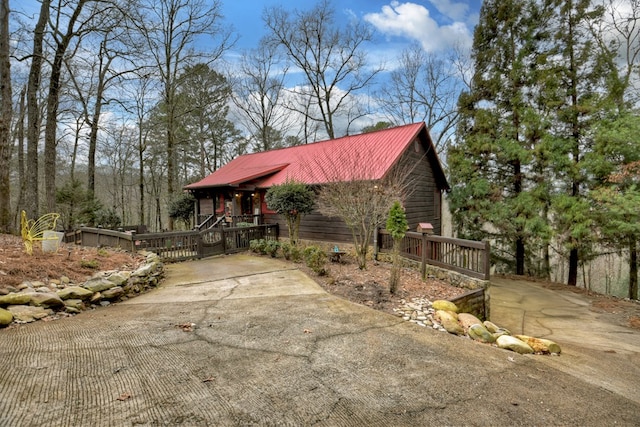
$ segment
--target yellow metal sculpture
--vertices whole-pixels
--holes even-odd
[[[26,213],[23,209],[21,213],[21,233],[26,253],[32,256],[33,250],[33,243],[37,241],[50,240],[57,240],[57,237],[51,237],[45,238],[44,235],[45,231],[55,231],[56,223],[60,216],[58,213],[49,213],[42,216],[36,220],[28,220]]]

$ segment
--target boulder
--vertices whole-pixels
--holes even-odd
[[[124,295],[124,290],[121,286],[117,286],[110,289],[106,290],[102,292],[102,298],[107,300],[111,300],[119,298]]]
[[[63,307],[64,303],[60,297],[56,293],[50,292],[33,292],[28,294],[30,296],[30,300],[29,304],[34,306],[41,307],[50,308],[59,307]]]
[[[0,305],[28,305],[31,299],[29,293],[11,293],[11,294],[0,296]]]
[[[472,314],[468,313],[459,313],[458,316],[458,320],[460,324],[466,332],[472,325],[482,325],[482,321],[480,321],[477,317]]]
[[[448,332],[452,334],[460,335],[464,335],[465,333],[463,329],[458,322],[457,318],[457,314],[454,312],[442,310],[438,310],[435,315],[437,319],[444,329]]]
[[[28,323],[46,317],[51,314],[53,314],[52,310],[42,307],[38,307],[22,305],[14,305],[7,308],[7,310],[11,312],[14,318],[14,321],[22,323]]]
[[[561,349],[559,345],[553,341],[545,339],[539,338],[523,335],[515,335],[515,337],[522,341],[526,343],[533,349],[535,353],[541,353],[545,354],[554,353],[559,354],[561,353]]]
[[[69,308],[72,308],[76,310],[82,310],[86,307],[85,306],[84,302],[80,299],[68,299],[64,301],[64,302],[67,312],[69,312]]]
[[[490,321],[489,322],[488,320],[483,322],[483,325],[489,332],[494,333],[498,332],[498,331],[500,328],[496,325]]]
[[[469,337],[476,341],[484,343],[493,343],[496,339],[483,325],[479,324],[474,324],[469,327],[467,332]]]
[[[116,286],[116,284],[104,278],[96,277],[98,278],[92,278],[85,282],[82,286],[83,287],[93,292],[101,292],[105,290],[110,289]]]
[[[129,278],[131,274],[130,272],[126,271],[120,271],[122,272],[117,272],[110,274],[107,278],[107,280],[111,281],[113,283],[117,286],[121,286],[126,283]]]
[[[57,290],[57,294],[62,300],[73,299],[78,299],[85,300],[90,298],[94,294],[91,290],[78,286],[71,286],[58,291]]]
[[[4,327],[12,323],[13,319],[13,315],[10,311],[0,308],[0,327]]]
[[[445,300],[437,300],[432,303],[432,308],[437,311],[438,310],[450,311],[451,312],[458,313],[458,308],[453,302]]]
[[[499,348],[506,349],[516,352],[520,354],[531,354],[535,352],[529,345],[515,337],[508,335],[503,335],[496,338],[496,343]]]

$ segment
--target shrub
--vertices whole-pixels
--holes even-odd
[[[96,269],[100,266],[98,261],[94,259],[90,260],[81,260],[80,262],[80,266],[83,268]]]
[[[291,258],[291,251],[293,246],[288,242],[284,242],[281,244],[281,248],[283,255],[283,256],[286,260],[290,260]]]
[[[316,246],[309,246],[304,249],[304,258],[306,265],[310,268],[317,274],[321,277],[327,273],[325,268],[327,255],[323,250]]]
[[[280,247],[280,243],[278,241],[274,240],[268,240],[267,242],[266,240],[265,250],[271,257],[275,257],[277,256],[277,252]]]
[[[267,243],[265,239],[255,239],[250,241],[250,250],[256,253],[265,254],[266,254],[266,247]]]
[[[292,243],[288,242],[283,242],[281,245],[282,252],[285,259],[291,261],[298,263],[302,261],[303,257],[303,253],[301,248],[297,245],[293,245]]]

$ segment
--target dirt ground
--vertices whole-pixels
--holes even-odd
[[[395,294],[389,293],[389,280],[391,272],[391,263],[368,261],[366,270],[359,269],[356,260],[348,256],[343,258],[341,263],[327,263],[328,274],[324,276],[319,276],[303,265],[299,267],[304,271],[328,292],[356,303],[393,314],[393,309],[402,305],[403,301],[409,302],[414,298],[424,298],[432,301],[440,299],[449,299],[464,294],[466,290],[452,286],[440,280],[429,278],[423,282],[418,271],[410,268],[402,268],[401,281]]]
[[[56,254],[43,254],[38,245],[34,245],[34,253],[30,256],[25,253],[22,241],[19,236],[0,234],[0,292],[9,287],[13,287],[25,281],[40,281],[45,282],[65,276],[74,281],[81,281],[100,271],[119,269],[133,269],[142,262],[142,258],[124,251],[90,248],[63,244]],[[419,273],[414,269],[404,268],[401,277],[401,283],[395,295],[390,294],[388,283],[391,265],[387,263],[370,261],[366,270],[360,270],[352,257],[346,255],[341,263],[327,263],[328,275],[318,276],[303,264],[295,264],[327,291],[353,302],[390,313],[405,301],[409,301],[413,298],[425,298],[429,300],[447,299],[463,294],[464,290],[451,286],[444,282],[434,279],[422,280]],[[568,287],[561,284],[545,283],[544,286],[560,291],[586,294],[592,301],[591,310],[604,314],[614,323],[634,328],[640,329],[640,303],[597,294],[581,288]]]
[[[59,280],[61,276],[66,276],[73,282],[82,281],[99,271],[105,271],[117,269],[135,269],[142,261],[142,257],[118,250],[89,248],[63,244],[56,253],[42,253],[40,245],[34,244],[33,255],[28,255],[19,236],[0,234],[0,291],[9,287],[14,287],[25,281],[40,281],[45,283],[54,279]]]

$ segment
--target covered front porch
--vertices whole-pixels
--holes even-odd
[[[195,198],[195,210],[196,228],[201,230],[215,226],[229,226],[234,227],[241,223],[256,225],[263,225],[263,213],[267,210],[264,198],[265,191],[250,187],[228,187],[222,188],[215,187],[190,191]]]

